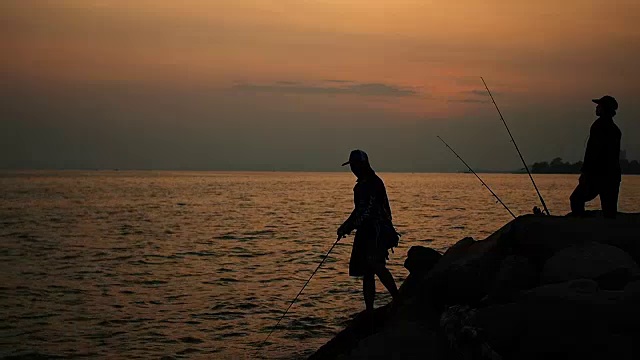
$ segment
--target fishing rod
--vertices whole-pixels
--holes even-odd
[[[286,315],[292,306],[301,294],[312,278],[327,258],[330,253],[340,240],[344,236],[339,236],[335,242],[323,258],[319,265],[317,267],[306,282],[289,306],[271,330],[263,342],[261,343],[256,351],[256,356],[257,353],[262,347],[266,342],[277,327],[281,321]]]
[[[526,163],[512,135],[509,128],[500,111],[486,83],[482,76],[481,78],[483,83],[490,96],[492,101],[496,108],[502,121],[505,126],[513,144],[518,153],[521,160],[529,176],[542,204],[547,215],[551,215],[538,188]]]
[[[485,188],[486,187],[497,200],[511,215],[515,220],[516,216],[514,214],[501,200],[489,187],[477,174],[448,144],[439,136],[437,136],[445,145],[448,148],[462,161],[464,165],[466,165],[469,170],[475,175],[482,184]]]

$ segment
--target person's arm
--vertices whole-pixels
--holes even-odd
[[[605,153],[602,155],[606,158],[602,160],[606,162],[606,168],[608,172],[612,172],[619,168],[620,160],[621,132],[618,129],[614,127],[609,133],[607,137]]]
[[[589,139],[587,143],[587,147],[585,153],[584,161],[583,165],[581,169],[581,173],[585,175],[593,175],[598,173],[602,161],[603,153],[603,141],[601,132],[598,126],[595,124],[591,126],[590,131]]]
[[[347,220],[342,224],[338,230],[338,235],[344,235],[349,233],[360,226],[371,214],[375,201],[375,196],[373,192],[368,189],[365,189],[362,194],[357,197],[357,201],[355,205],[355,208]]]

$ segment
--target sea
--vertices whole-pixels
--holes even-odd
[[[180,359],[184,358],[223,359],[280,359],[305,358],[337,334],[355,314],[364,309],[360,279],[348,277],[348,262],[353,236],[342,239],[266,343],[265,338],[336,240],[336,230],[353,209],[352,189],[356,179],[348,173],[106,171],[0,171],[0,358],[23,359],[39,358]],[[443,251],[463,237],[485,238],[513,218],[493,197],[473,174],[379,173],[386,184],[395,224],[402,238],[387,264],[399,286],[409,274],[403,265],[409,247],[420,245]],[[516,215],[526,214],[541,203],[527,174],[479,174],[487,184]],[[577,175],[534,175],[536,182],[553,216],[569,213],[569,197],[577,182]],[[640,212],[640,176],[623,176],[618,210],[626,212]],[[391,299],[378,281],[375,307],[388,303]],[[587,208],[596,209],[601,205],[596,198]]]

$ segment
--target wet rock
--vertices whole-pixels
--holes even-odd
[[[640,274],[640,269],[629,254],[616,247],[593,242],[589,242],[569,247],[558,252],[554,255],[545,263],[541,276],[541,281],[546,284],[566,281],[583,278],[588,279],[595,279],[612,272],[625,272],[632,276]],[[607,282],[612,282],[609,278]]]

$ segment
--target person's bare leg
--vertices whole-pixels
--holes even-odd
[[[363,280],[363,291],[364,299],[366,307],[366,310],[371,311],[374,309],[375,289],[375,278],[373,272],[369,272],[364,275]]]
[[[398,298],[399,292],[393,277],[389,270],[383,265],[378,265],[380,266],[376,266],[376,274],[379,278],[382,283],[392,296],[395,301]]]

